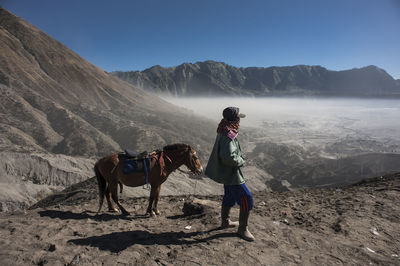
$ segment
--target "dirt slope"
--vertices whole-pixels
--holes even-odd
[[[399,229],[400,213],[400,173],[377,178],[368,182],[339,189],[300,190],[292,192],[260,192],[254,194],[255,206],[250,219],[250,229],[256,237],[256,242],[249,243],[236,237],[233,229],[218,230],[220,196],[207,197],[199,195],[204,212],[196,214],[185,209],[186,216],[182,210],[185,203],[189,206],[199,206],[199,201],[189,204],[196,196],[172,196],[162,197],[160,204],[162,215],[154,218],[143,216],[148,198],[124,198],[123,203],[133,214],[127,217],[104,212],[98,215],[93,212],[97,206],[95,183],[88,181],[78,187],[72,187],[63,199],[42,202],[42,206],[24,213],[0,214],[0,259],[4,265],[207,265],[400,265],[400,233]],[[235,208],[232,216],[237,217],[239,209]]]
[[[0,152],[0,212],[8,212],[20,209],[25,209],[39,200],[57,191],[60,191],[74,184],[85,180],[93,176],[93,166],[95,161],[91,159],[79,157],[72,157],[58,154],[58,155],[43,153]]]
[[[12,14],[0,6],[0,150],[11,151],[46,151],[70,155],[93,156],[106,155],[113,151],[118,151],[126,147],[140,151],[158,148],[168,144],[183,142],[200,145],[207,149],[214,135],[215,125],[167,102],[111,75],[88,62],[59,42],[26,21]]]

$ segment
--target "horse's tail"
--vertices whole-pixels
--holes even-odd
[[[98,163],[96,163],[94,167],[95,174],[98,182],[99,194],[99,208],[97,212],[98,213],[99,213],[102,207],[104,199],[106,187],[106,181],[105,179],[100,172],[98,168]]]

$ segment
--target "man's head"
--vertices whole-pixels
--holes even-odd
[[[236,121],[241,119],[239,118],[244,118],[245,116],[245,114],[243,114],[239,113],[239,108],[237,107],[228,107],[223,110],[223,116],[226,120],[231,121]]]

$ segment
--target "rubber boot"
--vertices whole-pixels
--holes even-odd
[[[253,235],[249,232],[248,227],[248,220],[250,212],[251,211],[246,211],[240,210],[239,221],[239,227],[237,232],[239,236],[245,240],[250,241],[254,241],[255,239]]]
[[[229,219],[230,215],[229,216],[231,207],[226,206],[222,205],[221,210],[221,227],[222,229],[236,227],[239,225],[239,222],[234,222]]]

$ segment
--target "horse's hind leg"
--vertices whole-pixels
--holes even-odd
[[[160,211],[159,212],[157,205],[158,207],[159,196],[160,198],[161,183],[160,185],[156,187],[155,191],[153,207],[152,209],[153,211],[156,215],[160,215],[161,214]]]
[[[120,203],[118,197],[118,183],[112,183],[111,185],[110,183],[111,195],[112,193],[112,198],[117,205],[121,211],[123,215],[130,215],[130,214]]]
[[[150,214],[150,216],[154,216],[155,214],[155,212],[153,210],[153,205],[155,193],[156,187],[152,185],[151,188],[149,200],[149,203],[146,213]]]
[[[111,191],[110,184],[108,184],[106,189],[106,193],[105,194],[108,206],[108,210],[111,212],[118,212],[118,211],[113,205],[111,201]]]

